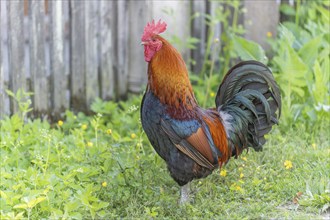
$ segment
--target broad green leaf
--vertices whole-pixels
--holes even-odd
[[[13,98],[15,98],[15,94],[11,91],[10,90],[6,90],[6,93]]]
[[[196,48],[196,44],[200,41],[198,38],[191,37],[186,40],[187,46],[189,49],[195,49]]]
[[[93,220],[94,219],[95,219],[96,212],[94,211],[96,210],[91,209],[89,210]]]
[[[314,73],[315,80],[315,84],[313,88],[313,92],[314,98],[317,103],[314,104],[317,104],[319,103],[324,104],[328,104],[329,99],[329,95],[328,91],[327,84],[329,81],[329,79],[325,77],[327,77],[327,73],[322,71],[319,62],[315,62],[313,69]]]
[[[84,193],[83,195],[82,193],[80,197],[82,204],[84,204],[84,205],[89,207],[90,205],[88,195]]]
[[[298,96],[302,97],[304,96],[304,92],[302,88],[306,87],[307,85],[306,81],[305,76],[308,70],[308,66],[304,63],[295,50],[291,47],[291,43],[294,39],[293,35],[289,30],[282,26],[283,31],[287,34],[292,36],[290,37],[285,37],[281,42],[279,50],[282,56],[276,56],[273,60],[278,66],[280,70],[280,74],[278,75],[279,83],[286,97],[291,97],[292,92],[296,93]]]
[[[101,201],[96,201],[98,202],[94,202],[92,206],[93,206],[93,207],[96,211],[102,209],[102,208],[106,208],[109,204],[109,203]]]
[[[98,211],[97,214],[99,216],[102,218],[104,218],[107,214],[108,213],[104,210],[100,210],[102,211]]]
[[[330,6],[330,1],[323,1],[322,4],[326,6]]]
[[[28,207],[28,208],[32,208],[38,204],[39,203],[45,200],[47,198],[45,197],[37,197],[39,198],[35,198],[31,200],[27,203]]]
[[[113,131],[112,134],[112,136],[115,141],[119,141],[121,137],[119,133],[117,131]]]
[[[80,201],[76,200],[72,201],[69,201],[65,206],[66,211],[69,212],[76,211],[74,210],[78,209],[81,204]]]
[[[27,209],[28,207],[28,205],[26,204],[20,203],[22,204],[18,204],[13,207],[15,209]]]
[[[0,190],[0,194],[1,198],[5,199],[5,201],[8,197],[6,193],[4,191]]]
[[[263,63],[267,63],[267,58],[264,51],[260,45],[252,41],[247,40],[241,37],[235,36],[234,35],[233,40],[234,50],[242,60],[255,60],[259,61]]]
[[[291,16],[295,16],[296,12],[294,8],[291,6],[287,4],[281,4],[280,7],[280,11],[285,14]]]
[[[320,13],[322,14],[322,18],[324,23],[329,25],[330,21],[330,16],[329,9],[327,9],[321,6],[318,6],[317,8]]]
[[[292,87],[292,90],[296,92],[300,97],[303,97],[305,93],[304,90],[298,87]]]
[[[15,219],[23,219],[24,212],[21,212],[17,214],[14,218]]]
[[[315,38],[310,40],[310,41],[303,45],[303,46],[299,51],[298,53],[301,58],[308,66],[312,66],[319,53],[318,52],[320,45],[321,47],[322,40],[322,36],[319,36]]]
[[[0,218],[1,220],[3,219],[6,220],[4,219],[8,220],[6,219],[10,220],[8,219],[12,220],[16,220],[23,219],[23,216],[25,212],[23,212],[25,211],[21,212],[17,214],[14,213],[16,212],[6,212],[8,213],[1,212],[0,214]],[[1,211],[3,211],[2,209]]]
[[[83,217],[81,213],[77,212],[72,212],[71,214],[70,212],[70,217],[74,218],[75,219],[83,219]]]
[[[280,26],[279,30],[281,39],[283,39],[291,48],[295,40],[295,37],[292,32],[283,25],[280,25]]]
[[[288,21],[284,21],[282,25],[293,34],[294,38],[292,44],[294,48],[299,48],[302,46],[300,42],[305,42],[311,39],[312,39],[311,34],[307,31],[301,28],[302,27],[298,25],[293,22]],[[282,30],[282,27],[279,28],[280,34]],[[276,51],[276,48],[275,49]]]
[[[321,70],[324,75],[324,79],[326,80],[325,84],[329,84],[330,82],[330,61],[329,57],[330,55],[329,53],[327,58],[324,58],[323,62],[321,61],[322,64],[321,67],[322,70]],[[330,54],[330,51],[329,52]]]

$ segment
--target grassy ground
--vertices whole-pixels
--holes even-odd
[[[139,119],[139,97],[129,102],[116,104],[97,101],[93,106],[94,111],[102,113],[91,117],[80,114],[76,115],[68,111],[64,120],[52,126],[39,120],[24,122],[20,117],[14,116],[1,121],[1,182],[0,191],[1,219],[28,218],[32,219],[49,218],[80,219],[105,219],[122,217],[133,218],[159,218],[180,219],[185,218],[254,219],[258,218],[271,219],[275,218],[294,219],[320,219],[328,217],[330,200],[329,196],[330,144],[328,136],[330,128],[328,122],[307,129],[308,125],[302,124],[286,129],[280,127],[273,130],[263,152],[246,151],[239,159],[233,159],[223,168],[221,173],[217,170],[207,178],[191,182],[192,200],[188,205],[178,206],[179,188],[169,175],[164,163],[155,153],[142,131]]]

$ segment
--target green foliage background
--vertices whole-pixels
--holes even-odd
[[[223,75],[234,61],[252,59],[258,60],[265,63],[271,67],[282,92],[283,106],[280,126],[275,127],[269,136],[263,152],[256,153],[252,151],[243,154],[241,158],[229,162],[224,169],[221,176],[217,170],[207,178],[192,182],[192,202],[183,206],[178,206],[177,201],[179,188],[168,174],[166,166],[153,150],[141,127],[139,111],[142,96],[132,96],[129,100],[116,103],[96,99],[91,107],[95,115],[89,116],[67,110],[62,120],[52,124],[40,119],[32,120],[27,117],[30,107],[30,94],[19,90],[16,94],[7,91],[19,104],[20,112],[0,121],[1,128],[0,145],[1,154],[0,215],[1,219],[109,219],[122,217],[127,218],[168,218],[172,219],[191,218],[249,219],[254,218],[285,218],[307,219],[324,218],[330,207],[330,183],[329,178],[330,162],[329,135],[330,129],[329,76],[330,42],[329,3],[320,1],[298,1],[297,7],[283,6],[281,10],[290,18],[279,26],[279,36],[269,38],[269,42],[272,46],[273,57],[266,57],[266,52],[257,44],[240,37],[244,30],[237,23],[237,16],[243,9],[236,1],[227,3],[234,11],[233,23],[227,23],[228,9],[220,8],[214,16],[204,15],[209,24],[221,22],[226,30],[221,37],[222,48],[216,48],[221,58],[219,68],[209,56],[216,43],[210,30],[205,66],[200,74],[190,74],[198,102],[204,106],[213,106],[215,93]],[[188,39],[189,48],[194,48],[197,39]]]

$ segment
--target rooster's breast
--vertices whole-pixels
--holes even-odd
[[[176,182],[180,185],[184,185],[194,179],[203,177],[209,175],[212,171],[200,166],[194,161],[189,157],[180,151],[178,149],[173,143],[166,132],[165,132],[161,126],[161,121],[166,119],[170,116],[166,113],[168,112],[166,106],[160,102],[158,98],[151,92],[147,91],[144,96],[142,101],[141,110],[141,118],[142,126],[150,142],[155,150],[166,162],[171,175]],[[183,130],[182,132],[188,132]]]

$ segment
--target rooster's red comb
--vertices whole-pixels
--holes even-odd
[[[146,41],[152,37],[154,35],[160,34],[161,33],[165,31],[166,29],[167,24],[165,22],[161,22],[161,20],[159,20],[156,24],[154,20],[152,20],[151,24],[150,22],[145,26],[143,35],[142,36],[142,41]]]

